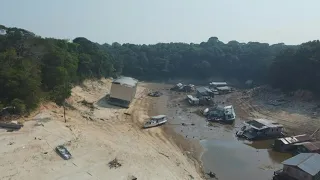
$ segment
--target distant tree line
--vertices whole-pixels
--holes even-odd
[[[268,83],[278,88],[289,91],[300,89],[305,89],[320,93],[320,86],[318,82],[320,75],[320,41],[307,42],[298,46],[288,46],[282,43],[272,45],[257,42],[241,43],[232,40],[226,44],[211,36],[208,41],[199,44],[173,43],[160,43],[153,45],[146,45],[122,44],[117,43],[100,45],[82,37],[76,38],[72,41],[48,38],[42,38],[28,31],[17,28],[7,28],[0,25],[0,29],[7,29],[7,35],[0,35],[0,90],[0,108],[5,106],[12,105],[16,107],[19,113],[25,113],[35,109],[40,101],[51,100],[61,105],[66,97],[70,97],[72,85],[80,82],[88,78],[113,77],[124,75],[150,80],[176,78],[206,78],[218,76],[220,77],[237,79],[243,82],[250,79],[260,83]]]

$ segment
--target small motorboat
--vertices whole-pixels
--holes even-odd
[[[160,115],[156,116],[151,117],[151,119],[144,124],[144,128],[146,128],[155,127],[166,123],[167,121],[167,116],[165,115]]]

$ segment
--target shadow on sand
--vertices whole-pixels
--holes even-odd
[[[123,108],[118,106],[112,105],[108,103],[109,95],[109,94],[105,96],[98,100],[96,104],[97,104],[97,106],[104,108],[120,109],[125,109]]]

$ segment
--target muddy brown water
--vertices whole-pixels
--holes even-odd
[[[169,122],[165,126],[170,127],[185,138],[189,140],[198,140],[203,148],[201,159],[203,165],[203,169],[206,173],[210,171],[214,172],[219,180],[272,180],[273,172],[279,169],[282,167],[281,162],[291,157],[289,154],[274,152],[270,148],[273,142],[272,140],[252,142],[240,140],[235,137],[235,133],[242,126],[243,119],[237,118],[233,125],[225,125],[214,123],[209,126],[205,119],[196,113],[200,109],[197,107],[190,107],[187,103],[183,101],[184,95],[167,92],[159,99],[158,103],[153,104],[154,108],[158,109],[158,112],[166,112],[169,118]],[[217,101],[223,101],[223,98],[217,98]]]
[[[204,149],[201,159],[204,167],[205,172],[213,171],[220,180],[232,180],[236,179],[247,180],[268,180],[272,179],[273,173],[276,170],[280,169],[282,167],[281,162],[289,158],[289,154],[273,152],[270,148],[273,142],[273,140],[252,142],[240,140],[234,136],[236,132],[241,126],[243,121],[237,117],[235,124],[231,125],[224,125],[216,123],[209,125],[204,118],[195,113],[198,109],[190,107],[182,102],[180,102],[178,106],[169,108],[169,117],[173,118],[168,125],[174,127],[175,131],[181,134],[188,139],[198,139]],[[171,101],[171,106],[175,102]],[[186,125],[181,125],[182,122]]]
[[[213,126],[209,126],[205,119],[193,113],[185,112],[183,116],[177,109],[175,117],[171,120],[171,124],[178,124],[183,122],[187,126],[177,125],[172,125],[177,132],[183,134],[186,139],[198,139],[203,147],[204,151],[201,158],[204,167],[204,171],[207,172],[211,171],[215,173],[220,180],[232,180],[236,179],[247,180],[271,180],[274,171],[279,169],[282,167],[281,162],[291,156],[283,153],[278,153],[271,150],[270,147],[274,141],[264,141],[252,142],[240,140],[234,136],[237,129],[241,125],[241,120],[237,119],[235,125],[231,125],[213,124]]]

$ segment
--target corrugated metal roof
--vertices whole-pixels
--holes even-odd
[[[225,90],[230,90],[232,89],[228,86],[223,86],[219,87],[217,87],[215,88],[222,91]]]
[[[211,84],[209,85],[220,86],[226,86],[227,84],[227,82],[212,82],[208,84]]]
[[[208,93],[208,92],[212,93],[212,92],[209,88],[205,87],[199,87],[195,89],[200,93]]]
[[[320,141],[316,141],[318,142],[307,142],[303,144],[302,145],[308,149],[308,150],[312,152],[312,151],[316,151],[320,150]]]
[[[320,172],[320,154],[314,153],[301,153],[283,162],[284,165],[296,166],[300,168],[302,170],[313,176]]]
[[[270,127],[270,128],[275,127],[273,128],[282,127],[284,126],[274,121],[265,119],[254,119],[256,120],[251,120],[244,123],[247,124],[248,124],[257,129],[264,129]]]
[[[137,82],[138,84],[138,80],[135,79],[130,77],[126,77],[122,76],[123,77],[120,77],[114,80],[112,83],[117,84],[125,85],[133,87],[136,86]]]

